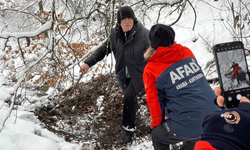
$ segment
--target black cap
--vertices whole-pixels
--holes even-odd
[[[121,7],[117,12],[117,19],[118,23],[121,23],[121,20],[125,18],[131,18],[135,20],[135,15],[133,10],[128,6],[123,6],[125,7]]]
[[[165,47],[169,46],[169,47],[173,45],[175,38],[175,33],[173,29],[172,28],[172,27],[161,24],[157,24],[152,26],[149,32],[149,38],[152,49],[153,47],[156,51],[158,47],[161,46]]]

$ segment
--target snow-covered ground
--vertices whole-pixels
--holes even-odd
[[[193,52],[202,68],[205,69],[206,64],[214,58],[209,45],[230,41],[232,41],[232,37],[229,31],[223,25],[227,20],[229,13],[226,11],[221,11],[221,6],[221,2],[209,2],[209,5],[204,1],[195,0],[193,4],[196,10],[197,19],[196,17],[195,19],[193,10],[189,7],[184,13],[177,25],[172,26],[174,27],[176,34],[176,40],[177,42],[190,48]],[[66,142],[62,137],[59,137],[42,126],[42,124],[32,112],[36,107],[49,101],[44,97],[36,97],[32,92],[26,91],[26,94],[30,101],[24,101],[23,103],[13,110],[5,123],[3,129],[0,133],[0,149],[3,150],[82,150],[82,143],[76,144]],[[6,75],[2,73],[0,76],[0,124],[2,123],[9,112],[9,104],[4,102],[14,90],[14,86],[7,86],[9,81],[5,79]],[[152,142],[148,140],[145,140],[140,143],[133,142],[128,145],[127,149],[136,150],[146,149],[151,150],[153,149]],[[209,70],[204,70],[206,75],[208,74],[207,78],[213,78],[218,76],[214,73],[210,74],[206,72]],[[172,18],[160,20],[160,23],[166,24]],[[145,26],[149,29],[153,23],[149,21]],[[195,30],[192,29],[196,18]],[[0,47],[4,43],[0,41]],[[49,96],[51,94],[49,89],[48,94]],[[152,16],[157,14],[151,13]],[[213,87],[217,85],[210,85]],[[36,103],[29,102],[32,101]]]

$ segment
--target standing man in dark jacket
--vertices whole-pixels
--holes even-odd
[[[117,20],[118,22],[115,28],[113,28],[110,36],[108,41],[101,46],[92,56],[87,59],[80,69],[83,73],[87,72],[89,68],[101,60],[107,55],[113,51],[116,61],[115,70],[118,77],[119,84],[124,91],[124,98],[123,121],[123,127],[124,131],[121,137],[121,142],[125,144],[131,141],[133,133],[136,129],[135,123],[137,103],[137,98],[138,94],[142,93],[144,89],[144,84],[142,78],[143,71],[146,64],[146,62],[143,57],[144,53],[149,46],[148,35],[148,31],[137,19],[134,14],[134,12],[129,6],[124,6],[119,9],[117,13]]]

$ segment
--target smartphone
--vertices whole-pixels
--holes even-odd
[[[214,45],[213,50],[215,58],[216,66],[219,80],[221,89],[222,89],[222,95],[224,96],[225,100],[225,106],[228,108],[237,107],[240,101],[240,98],[243,96],[250,98],[250,89],[249,74],[244,47],[243,43],[240,41],[234,41],[232,42],[222,43]]]

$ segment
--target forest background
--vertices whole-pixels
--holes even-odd
[[[108,37],[112,28],[116,25],[116,13],[120,6],[128,5],[132,7],[139,21],[148,29],[154,24],[160,23],[172,26],[176,32],[176,41],[192,50],[202,68],[207,79],[212,87],[219,85],[212,50],[214,44],[231,41],[243,41],[248,63],[250,46],[249,40],[250,8],[249,1],[245,0],[151,0],[78,0],[37,0],[33,1],[25,0],[0,0],[0,125],[0,147],[5,150],[22,149],[30,150],[39,149],[122,149],[153,149],[148,130],[150,119],[144,96],[139,99],[139,105],[137,123],[138,129],[132,143],[125,145],[118,145],[117,140],[121,133],[122,91],[117,85],[114,73],[115,60],[111,54],[92,68],[87,75],[82,75],[79,71],[80,66],[86,58],[98,48]]]

